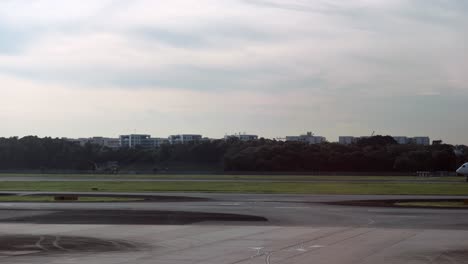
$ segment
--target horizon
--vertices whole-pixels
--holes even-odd
[[[178,133],[172,134],[165,136],[159,135],[155,135],[148,133],[127,133],[129,134],[122,133],[117,136],[99,135],[79,137],[50,136],[27,135],[19,136],[0,136],[0,138],[15,138],[15,137],[20,139],[26,137],[50,138],[63,139],[84,139],[101,138],[118,139],[122,136],[129,135],[148,135],[152,138],[168,138],[174,135],[200,135],[205,139],[218,140],[222,140],[225,136],[244,135],[253,135],[258,136],[258,139],[264,139],[284,141],[288,137],[300,136],[307,135],[308,132],[301,133],[294,135],[283,135],[276,137],[267,137],[257,134],[242,132],[235,133],[227,133],[221,137],[208,137],[202,134],[198,133]],[[358,136],[354,135],[341,135],[336,138],[336,140],[332,140],[328,137],[324,135],[319,135],[312,132],[312,136],[323,137],[325,138],[325,142],[334,143],[339,142],[339,137],[348,137],[361,138],[378,136],[389,137],[404,137],[411,138],[424,137],[428,137],[431,145],[433,141],[442,140],[443,144],[460,145],[465,145],[463,144],[454,144],[445,142],[443,139],[437,138],[431,138],[427,136],[421,135],[400,135],[378,134],[373,135],[369,136],[363,135]]]
[[[246,131],[269,138],[300,134],[311,130],[316,134],[335,139],[342,134],[361,136],[373,133],[414,136],[422,135],[451,144],[468,144],[468,122],[464,122],[468,97],[468,52],[466,31],[468,3],[461,1],[378,1],[360,0],[345,2],[336,0],[302,1],[263,0],[201,1],[177,0],[171,2],[104,0],[63,1],[53,0],[16,0],[0,2],[0,82],[3,86],[0,101],[1,137],[32,135],[77,138],[92,135],[119,135],[123,131],[141,131],[153,135],[170,135],[177,131],[195,132],[213,138],[234,131]]]

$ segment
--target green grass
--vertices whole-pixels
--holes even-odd
[[[413,176],[336,176],[314,175],[238,175],[216,174],[140,174],[136,175],[132,174],[19,174],[9,173],[7,174],[0,174],[0,179],[3,177],[44,177],[67,178],[82,178],[86,179],[107,178],[123,178],[146,179],[208,179],[245,180],[269,180],[267,179],[276,180],[289,180],[293,181],[308,180],[329,180],[333,181],[360,180],[364,181],[369,180],[394,180],[396,181],[401,180],[430,181],[457,181],[464,182],[464,177],[432,177],[424,178]]]
[[[111,192],[205,192],[228,193],[274,193],[297,194],[395,194],[408,195],[412,194],[419,195],[468,195],[468,184],[452,183],[356,183],[343,182],[328,183],[303,183],[285,182],[278,183],[262,182],[234,182],[230,183],[216,182],[0,182],[0,190],[7,191],[73,191],[86,192],[91,191],[96,187],[98,191]]]
[[[78,201],[56,201],[54,200],[54,196],[18,196],[12,195],[10,196],[0,196],[0,202],[76,202]],[[124,202],[136,201],[140,201],[143,199],[135,198],[110,197],[79,197],[78,202]]]
[[[395,204],[399,206],[418,207],[449,207],[464,208],[468,208],[468,204],[466,204],[462,201],[433,201],[435,202],[427,201],[421,202],[423,201],[419,202],[400,202]]]

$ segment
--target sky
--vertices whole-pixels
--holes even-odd
[[[0,137],[31,135],[61,137],[117,136],[128,133],[144,133],[159,137],[182,133],[195,133],[214,138],[237,132],[247,132],[270,138],[302,134],[309,131],[335,142],[340,135],[366,136],[373,132],[384,135],[428,136],[454,144],[468,144],[468,9],[468,1],[462,0],[219,0],[173,0],[169,1],[137,0],[1,0],[0,8]]]

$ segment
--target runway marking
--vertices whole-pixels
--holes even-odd
[[[344,239],[339,240],[329,244],[328,246],[330,246],[341,243],[350,239],[372,232],[374,230],[368,230],[370,231],[365,231],[355,235],[353,235]],[[317,240],[325,237],[329,237],[339,233],[342,232],[346,232],[353,229],[354,228],[348,228],[348,229],[332,233],[333,234],[329,234],[322,237],[315,238],[311,240],[307,241],[305,241],[305,243],[309,243],[309,242]],[[299,256],[305,254],[307,254],[307,250],[298,253],[297,254],[290,257],[287,259]],[[293,244],[292,246],[287,247],[285,248],[290,248],[294,246]],[[281,250],[280,250],[276,252],[283,251]],[[304,243],[303,241],[302,244]],[[296,246],[298,245],[297,243]],[[285,249],[284,247],[283,250]]]
[[[313,246],[309,246],[309,248],[322,248],[326,246],[321,245],[311,245]]]
[[[34,251],[30,250],[32,251],[0,251],[0,258],[4,258],[18,256],[33,254],[41,252],[39,251]]]
[[[301,252],[305,252],[308,250],[304,248],[304,243],[302,243],[300,247],[295,250]]]
[[[219,206],[239,206],[242,204],[238,203],[226,203],[222,204],[219,204]]]
[[[271,255],[275,252],[269,252],[266,256],[265,260],[266,264],[270,264]]]
[[[322,236],[316,237],[310,240],[304,241],[301,242],[294,245],[289,245],[280,249],[279,250],[266,252],[260,255],[259,255],[255,257],[265,256],[265,262],[266,264],[270,264],[271,258],[271,256],[275,253],[283,251],[287,251],[288,248],[291,248],[299,245],[300,247],[296,250],[302,253],[299,254],[303,254],[308,251],[304,248],[304,244],[313,241],[339,233],[347,231],[352,230],[352,228],[347,228],[349,229],[342,230],[335,232],[330,233]],[[231,263],[232,264],[239,263],[247,261],[244,259]],[[249,259],[256,258],[254,257],[250,257]],[[313,232],[320,230],[318,229],[312,231],[315,231]],[[363,233],[359,234],[360,235]]]
[[[276,209],[307,209],[311,207],[309,207],[273,207]]]
[[[35,244],[36,247],[44,251],[49,251],[41,244],[46,238],[43,236],[41,236],[37,242]]]
[[[369,218],[368,220],[369,220],[367,224],[368,225],[372,225],[376,223],[376,221],[372,219]]]
[[[64,249],[62,246],[59,245],[60,238],[61,240],[60,236],[56,236],[54,241],[53,242],[53,246],[61,250],[68,251],[65,247]]]
[[[256,255],[255,255],[250,258],[254,258],[258,256],[262,255],[261,252],[261,250],[264,248],[262,247],[253,247],[249,249],[256,250],[257,254],[256,252]]]

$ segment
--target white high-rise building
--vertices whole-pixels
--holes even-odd
[[[120,141],[121,147],[126,148],[144,147],[146,148],[151,146],[151,142],[148,140],[152,137],[150,135],[142,134],[131,134],[129,135],[121,135],[120,137]]]
[[[127,148],[131,148],[140,147],[149,149],[153,148],[157,148],[163,144],[168,144],[169,140],[166,138],[154,138],[149,135],[143,134],[132,134],[128,135],[124,135],[120,136],[120,141],[121,147]]]

